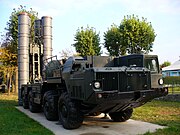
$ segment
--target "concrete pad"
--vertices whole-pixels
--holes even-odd
[[[161,126],[145,122],[140,121],[136,121],[131,119],[125,122],[112,122],[109,118],[105,119],[102,119],[103,115],[101,115],[97,117],[86,117],[82,125],[79,129],[71,130],[67,130],[62,127],[59,123],[58,121],[48,121],[45,117],[43,113],[32,113],[28,110],[27,110],[22,107],[15,107],[19,110],[24,113],[31,118],[38,122],[42,125],[50,130],[56,135],[100,135],[132,135],[143,134],[149,131],[150,132],[155,132],[157,128],[158,129],[161,129],[165,127]]]

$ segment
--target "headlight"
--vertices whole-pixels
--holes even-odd
[[[94,86],[97,90],[98,89],[101,87],[100,82],[94,82]]]
[[[158,80],[158,83],[161,85],[163,85],[163,79],[162,78]]]

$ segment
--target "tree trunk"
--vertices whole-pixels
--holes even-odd
[[[13,85],[11,85],[12,81],[12,73],[9,73],[9,80],[8,91],[8,95],[10,95],[11,86]]]
[[[12,93],[16,92],[15,91],[15,88],[14,81],[12,81]]]
[[[6,73],[7,71],[6,82],[7,90],[9,87],[9,71],[7,69]]]
[[[15,93],[19,92],[18,91],[18,67],[16,67],[15,72]]]
[[[8,95],[10,95],[10,90],[11,86],[10,88],[11,84],[11,79],[12,81],[11,77],[11,73],[8,73],[8,86],[7,84],[8,90]]]

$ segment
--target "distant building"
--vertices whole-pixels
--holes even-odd
[[[162,73],[164,77],[167,76],[180,76],[180,60],[177,61],[171,65],[166,67],[162,68]]]

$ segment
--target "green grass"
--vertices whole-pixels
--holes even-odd
[[[168,89],[169,94],[180,94],[180,87],[172,87],[174,88],[170,87]]]
[[[9,96],[4,94],[0,94],[0,135],[53,135],[53,133],[36,122],[28,117],[24,114],[18,111],[15,107],[16,105],[17,107],[17,95],[13,95]],[[148,103],[141,107],[135,109],[133,115],[132,119],[139,120],[149,122],[165,126],[167,126],[167,128],[158,130],[154,133],[146,133],[146,135],[180,135],[180,102],[176,102],[158,101],[153,101]]]
[[[16,109],[15,106],[17,106],[17,95],[13,95],[9,96],[5,94],[0,94],[0,135],[53,135],[53,133],[33,120],[28,117],[27,116]]]
[[[133,115],[132,119],[144,121],[157,124],[164,126],[167,126],[167,128],[158,130],[154,133],[148,133],[145,135],[180,135],[180,102],[176,102],[158,101],[153,101],[151,102],[150,102],[141,107],[135,109]]]

